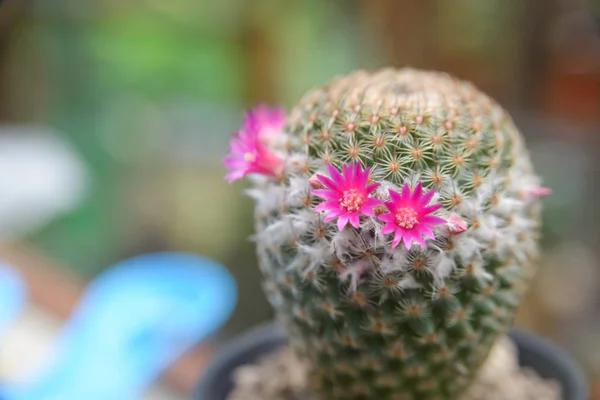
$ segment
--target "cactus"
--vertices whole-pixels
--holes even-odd
[[[254,185],[247,192],[256,200],[255,223],[257,252],[266,294],[294,349],[309,363],[311,388],[321,399],[453,399],[465,391],[495,342],[510,326],[524,290],[535,269],[539,228],[539,198],[548,194],[533,171],[522,137],[503,108],[468,83],[440,73],[406,69],[387,69],[374,72],[359,71],[337,79],[306,94],[287,117],[263,107],[247,116],[244,128],[234,137],[227,163],[230,182],[248,175]]]

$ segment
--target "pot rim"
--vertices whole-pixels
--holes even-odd
[[[229,370],[232,363],[238,366],[244,365],[247,361],[248,353],[265,353],[275,348],[286,344],[287,340],[281,327],[274,322],[268,322],[257,326],[230,341],[207,368],[201,378],[193,399],[202,400],[222,400],[209,398],[204,395],[211,392],[211,388],[214,383],[223,372]],[[521,361],[524,352],[554,367],[547,370],[534,369],[543,377],[547,377],[551,370],[559,370],[563,372],[562,379],[554,378],[560,381],[565,398],[571,400],[586,400],[588,396],[588,387],[582,370],[567,352],[549,340],[534,333],[518,328],[510,331],[508,335],[517,345],[519,349],[519,361]]]

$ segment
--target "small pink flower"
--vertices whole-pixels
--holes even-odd
[[[248,113],[244,122],[244,130],[257,131],[258,138],[261,142],[266,143],[281,133],[285,124],[285,112],[279,108],[271,108],[261,105]]]
[[[448,226],[448,230],[451,235],[457,235],[462,233],[466,231],[468,227],[467,222],[458,215],[454,213],[452,213],[449,217],[447,222]]]
[[[522,193],[522,198],[529,202],[537,200],[548,196],[552,193],[552,189],[545,187],[537,186],[526,190]]]
[[[309,178],[309,185],[310,185],[312,189],[322,189],[325,187],[321,182],[318,177],[316,173]]]
[[[385,204],[390,213],[381,215],[378,218],[386,223],[382,229],[383,234],[396,233],[392,242],[392,247],[396,247],[402,239],[407,250],[410,250],[413,242],[419,243],[422,247],[426,247],[426,243],[423,236],[431,239],[435,238],[432,228],[436,225],[445,224],[446,221],[436,216],[430,215],[443,206],[439,204],[429,206],[428,204],[435,193],[433,189],[423,195],[422,184],[419,183],[412,194],[409,184],[405,184],[402,189],[402,193],[400,194],[392,190],[389,191],[391,201]]]
[[[268,149],[258,138],[258,131],[255,125],[250,125],[235,135],[230,144],[230,153],[223,159],[225,166],[231,171],[224,177],[229,183],[242,178],[249,174],[254,173],[270,176],[275,176],[283,163],[282,159]]]
[[[355,164],[346,164],[343,166],[342,173],[332,166],[328,165],[328,169],[331,179],[322,175],[317,175],[317,178],[321,184],[325,186],[325,189],[315,189],[311,192],[316,196],[326,200],[315,208],[315,212],[329,211],[323,222],[328,222],[338,218],[337,227],[341,232],[349,222],[355,228],[359,228],[361,214],[373,217],[375,217],[374,208],[383,202],[368,196],[379,186],[379,183],[374,183],[367,185],[369,178],[370,168],[363,170],[359,162]]]

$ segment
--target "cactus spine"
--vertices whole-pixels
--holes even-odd
[[[407,69],[387,69],[371,73],[360,71],[337,79],[307,94],[293,109],[281,134],[268,140],[268,148],[282,161],[278,172],[254,177],[249,194],[256,199],[256,245],[266,294],[289,337],[290,343],[311,365],[311,386],[322,399],[416,399],[453,399],[465,390],[488,354],[493,343],[509,328],[523,291],[534,270],[537,251],[540,189],[521,136],[505,110],[471,85],[444,74]],[[332,178],[331,166],[341,172],[344,166],[357,165],[369,171],[368,184],[380,184],[369,196],[381,203],[371,215],[361,215],[356,228],[349,222],[340,230],[335,221],[324,222],[325,214],[314,210],[325,201],[314,193],[325,188],[315,173]],[[391,213],[390,223],[412,228],[390,207],[391,191],[400,193],[405,186],[424,194],[432,190],[429,205],[440,204],[434,215],[446,223],[430,226],[429,234],[411,244],[406,234],[398,246],[380,216]]]

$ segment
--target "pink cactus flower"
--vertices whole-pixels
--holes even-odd
[[[449,217],[447,222],[448,226],[448,230],[451,235],[457,235],[462,233],[466,231],[468,227],[467,222],[458,215],[454,213],[452,213]]]
[[[368,184],[370,168],[363,170],[359,162],[355,164],[345,164],[342,169],[341,173],[334,167],[330,165],[327,166],[331,178],[326,177],[318,174],[317,179],[326,188],[311,190],[314,195],[327,201],[318,205],[315,209],[316,212],[329,211],[323,222],[328,222],[338,218],[337,223],[337,227],[341,231],[345,228],[348,223],[355,228],[359,228],[360,222],[360,215],[363,214],[368,216],[375,217],[375,213],[374,208],[382,204],[381,201],[368,196],[379,186],[379,183]]]
[[[269,176],[275,176],[283,164],[283,160],[267,148],[259,139],[258,134],[260,124],[252,124],[246,125],[245,129],[237,133],[232,139],[230,145],[230,152],[223,160],[226,167],[230,172],[224,177],[229,183],[242,178],[249,174],[254,173]]]
[[[248,113],[244,122],[244,129],[252,131],[256,129],[259,140],[264,143],[268,142],[273,138],[279,135],[283,129],[285,124],[285,113],[283,109],[279,108],[270,108],[264,105],[262,105],[257,107]]]
[[[538,199],[546,197],[552,194],[552,189],[545,187],[537,186],[526,190],[522,193],[522,197],[525,201],[530,202],[538,200]]]
[[[414,241],[425,248],[426,244],[424,237],[435,239],[432,227],[446,223],[445,219],[430,215],[441,208],[442,204],[428,205],[435,193],[433,189],[423,195],[422,183],[419,183],[412,193],[409,185],[405,184],[402,189],[402,193],[400,194],[392,190],[389,191],[391,201],[385,204],[390,213],[379,215],[379,219],[386,223],[382,229],[383,234],[395,233],[392,243],[392,247],[396,247],[402,239],[406,248],[409,251]]]
[[[321,183],[316,173],[309,178],[309,185],[310,185],[312,189],[322,189],[326,187]]]

